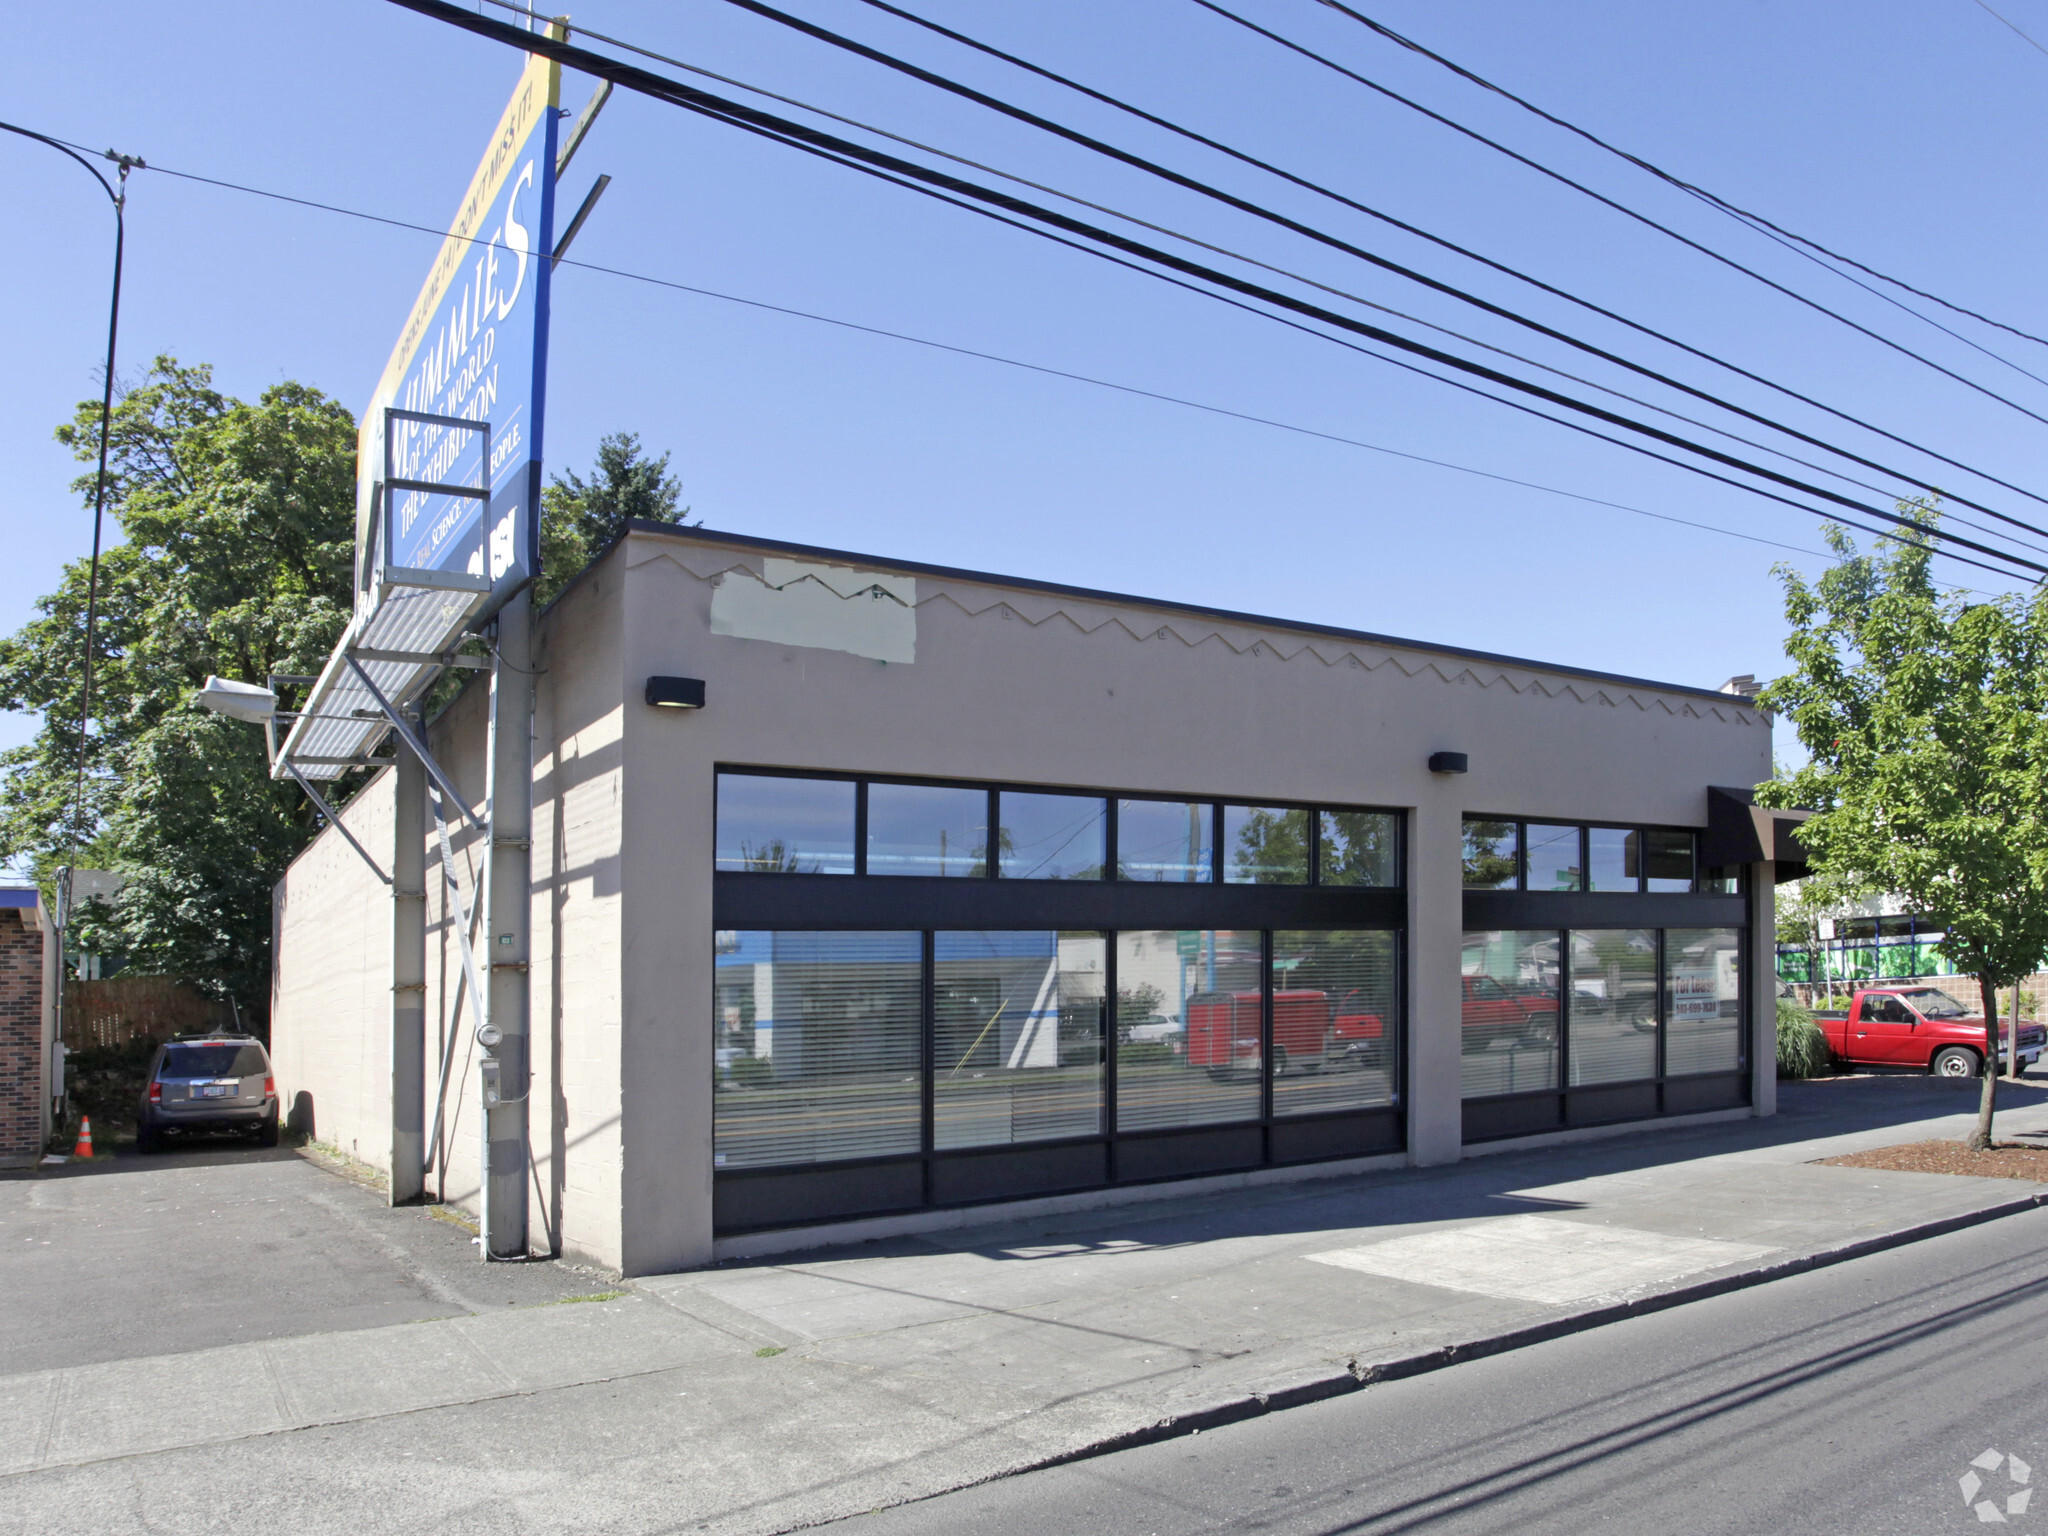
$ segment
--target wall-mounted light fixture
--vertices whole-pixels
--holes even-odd
[[[645,686],[644,701],[651,706],[675,709],[701,709],[705,706],[706,686],[702,679],[667,676],[649,676]]]
[[[1428,768],[1432,773],[1452,775],[1466,773],[1468,769],[1468,755],[1460,752],[1439,751],[1431,755],[1428,760]]]

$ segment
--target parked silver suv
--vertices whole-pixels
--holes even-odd
[[[216,1033],[202,1036],[180,1037],[158,1047],[140,1103],[137,1143],[139,1151],[148,1152],[163,1146],[166,1135],[195,1132],[241,1132],[269,1147],[279,1144],[279,1110],[274,1079],[265,1047],[251,1035]]]

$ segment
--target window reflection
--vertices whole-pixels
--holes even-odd
[[[1389,887],[1399,884],[1399,860],[1398,817],[1384,812],[1323,810],[1317,813],[1318,837],[1318,882],[1323,885]]]
[[[1559,1085],[1560,937],[1557,930],[1466,931],[1461,964],[1461,1084],[1464,1098],[1556,1089]]]
[[[908,875],[974,878],[986,874],[988,794],[984,790],[871,782],[868,791],[867,873],[871,875]]]
[[[1181,883],[1205,883],[1213,880],[1211,807],[1208,803],[1129,799],[1118,801],[1117,822],[1118,877],[1123,880]]]
[[[1225,806],[1223,812],[1223,843],[1226,883],[1304,885],[1308,883],[1309,812],[1305,809]]]
[[[1595,891],[1634,891],[1638,889],[1638,834],[1624,829],[1591,826],[1586,832],[1587,842],[1588,888]]]
[[[1044,932],[940,932],[934,934],[935,1075],[934,1080],[934,1144],[941,1148],[1006,1144],[1095,1134],[1101,1129],[1101,1091],[1105,1014],[1106,942],[1099,934]]]
[[[1514,889],[1519,882],[1517,823],[1509,821],[1466,818],[1463,823],[1463,884],[1469,889]]]
[[[1531,824],[1526,827],[1527,873],[1527,889],[1534,891],[1575,891],[1583,888],[1579,826]]]
[[[1694,871],[1694,835],[1687,831],[1652,831],[1643,832],[1643,866],[1646,889],[1653,892],[1689,892],[1693,889]]]
[[[719,773],[716,790],[716,869],[723,871],[852,874],[855,867],[855,785],[851,781],[801,777]]]
[[[1000,868],[1002,878],[1098,880],[1104,875],[1106,832],[1106,802],[1100,798],[1073,795],[1003,791],[998,797]]]
[[[1394,1104],[1398,1097],[1398,996],[1395,934],[1384,931],[1277,931],[1272,936],[1271,989],[1273,1057],[1272,1102],[1274,1115],[1305,1114]]]
[[[1734,928],[1671,929],[1665,933],[1666,1075],[1735,1070],[1741,1065],[1740,931]]]
[[[1257,931],[1128,931],[1117,934],[1116,1038],[1118,1055],[1117,1122],[1120,1131],[1257,1119],[1261,1103],[1261,936]]]
[[[1656,1042],[1658,998],[1656,931],[1637,929],[1573,930],[1570,954],[1570,1079],[1572,1086],[1648,1079],[1656,1076]]]

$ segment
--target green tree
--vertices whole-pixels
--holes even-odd
[[[1931,549],[1925,538],[1863,556],[1839,527],[1827,533],[1841,561],[1811,585],[1781,566],[1794,670],[1762,691],[1761,704],[1792,721],[1811,761],[1798,772],[1759,787],[1762,803],[1815,810],[1800,832],[1818,873],[1829,881],[1897,892],[1945,925],[1944,953],[1977,978],[1984,994],[1986,1041],[1980,1113],[1970,1144],[1991,1144],[1998,1053],[1996,988],[2034,971],[2048,947],[2048,660],[2048,591],[1975,603],[1938,594],[1929,576]],[[1901,507],[1932,521],[1933,508],[1913,502]]]
[[[261,733],[243,723],[205,714],[191,699],[209,673],[247,680],[319,670],[351,611],[355,430],[351,414],[316,390],[290,381],[269,387],[253,405],[217,392],[208,369],[159,356],[138,386],[123,392],[109,426],[109,508],[124,538],[103,555],[83,805],[71,809],[79,745],[87,562],[73,562],[30,624],[0,643],[0,708],[41,713],[44,723],[32,741],[0,756],[0,855],[25,862],[47,886],[75,841],[81,864],[116,867],[128,881],[110,906],[74,914],[78,945],[123,956],[134,969],[176,975],[261,1017],[268,1007],[271,885],[318,825],[299,789],[270,780]],[[98,401],[91,401],[55,435],[85,462],[98,452]],[[95,479],[88,473],[73,484],[89,506]]]
[[[541,571],[534,590],[534,605],[543,607],[626,530],[627,523],[637,520],[682,524],[691,509],[680,506],[681,484],[668,473],[669,453],[654,459],[644,457],[637,434],[614,433],[599,440],[596,464],[588,481],[572,470],[553,477],[543,492],[541,520]]]

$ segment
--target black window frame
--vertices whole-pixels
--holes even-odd
[[[1723,896],[1741,893],[1740,867],[1736,893],[1706,890],[1708,878],[1725,878],[1718,867],[1712,872],[1702,862],[1699,844],[1705,828],[1672,824],[1610,820],[1579,821],[1534,815],[1513,815],[1468,811],[1461,813],[1461,824],[1476,822],[1513,825],[1516,847],[1514,884],[1510,886],[1462,886],[1467,893],[1505,894],[1509,892],[1550,895],[1582,895],[1600,898],[1639,896]],[[1576,827],[1579,846],[1579,885],[1575,892],[1531,892],[1528,883],[1528,826]],[[1589,834],[1595,829],[1625,832],[1636,836],[1636,869],[1634,890],[1591,890]],[[1648,888],[1648,833],[1685,834],[1692,839],[1692,872],[1689,891],[1681,892],[1651,892]]]

